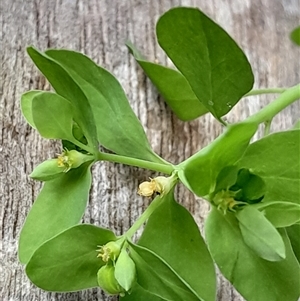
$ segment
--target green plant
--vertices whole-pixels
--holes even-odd
[[[300,85],[285,89],[252,90],[254,80],[250,64],[243,52],[227,33],[198,9],[188,8],[175,8],[164,14],[157,22],[157,40],[178,70],[145,61],[132,44],[127,43],[128,48],[178,117],[188,121],[209,112],[224,125],[224,132],[209,145],[178,165],[170,164],[153,152],[142,127],[133,112],[119,83],[111,74],[80,53],[64,50],[48,50],[42,53],[32,47],[28,47],[28,54],[54,88],[56,92],[31,91],[23,94],[21,101],[22,111],[28,123],[45,138],[62,140],[62,153],[56,158],[45,161],[35,168],[30,176],[45,183],[27,218],[20,235],[19,246],[19,261],[26,265],[26,272],[31,281],[40,288],[50,291],[74,291],[99,286],[109,294],[118,294],[123,301],[146,300],[190,301],[197,300],[213,301],[216,297],[216,278],[213,260],[224,275],[247,300],[280,300],[293,301],[299,298],[299,232],[300,210],[299,125],[287,131],[270,134],[268,132],[272,118],[283,109],[300,98]],[[110,230],[87,224],[79,224],[86,207],[91,181],[91,165],[98,161],[107,161],[131,165],[163,173],[169,177],[160,176],[139,185],[139,194],[154,199],[132,227],[118,237]],[[205,224],[206,243],[203,239],[191,214],[175,200],[174,189],[179,180],[194,193],[208,201],[212,208]],[[262,93],[281,93],[278,98],[255,114],[236,124],[226,124],[223,118],[242,97]],[[261,123],[265,124],[265,137],[255,142],[249,143]],[[133,235],[146,221],[146,226],[137,244],[132,239]],[[114,153],[99,151],[98,144]]]

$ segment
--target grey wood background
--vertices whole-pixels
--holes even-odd
[[[60,152],[59,142],[41,139],[38,134],[27,125],[20,112],[20,94],[31,89],[50,89],[49,85],[34,66],[25,52],[26,46],[33,45],[43,50],[49,48],[67,48],[83,52],[110,71],[119,79],[127,94],[133,109],[140,119],[156,152],[171,162],[180,162],[214,139],[221,131],[221,127],[209,115],[188,123],[180,122],[170,111],[149,81],[128,53],[124,43],[128,38],[151,59],[167,64],[165,56],[156,43],[154,32],[157,18],[169,8],[181,5],[199,7],[227,30],[245,51],[253,67],[257,87],[278,87],[291,86],[299,82],[299,49],[290,42],[288,36],[289,32],[299,24],[300,3],[296,0],[215,0],[211,1],[197,0],[173,0],[153,1],[129,0],[125,1],[93,0],[88,1],[80,0],[1,0],[1,63],[0,142],[0,192],[1,248],[0,299],[5,301],[50,300],[118,300],[113,297],[107,297],[98,289],[65,294],[48,293],[37,288],[30,283],[17,259],[17,242],[20,229],[31,206],[42,185],[30,179],[28,175],[36,165]],[[155,174],[140,169],[108,163],[98,163],[93,169],[94,178],[89,204],[84,217],[84,222],[109,227],[119,234],[128,228],[148,204],[149,200],[136,194],[138,183]],[[274,95],[246,98],[229,114],[229,121],[239,120],[254,112],[273,99]],[[177,191],[178,198],[194,215],[201,228],[208,209],[207,205],[180,186]],[[295,103],[275,118],[272,130],[288,129],[299,117],[299,103]],[[219,277],[218,301],[243,300],[227,281]]]

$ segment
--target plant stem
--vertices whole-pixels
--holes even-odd
[[[281,93],[285,92],[288,88],[267,88],[263,89],[254,89],[249,92],[248,93],[244,95],[244,97],[257,95],[264,94],[274,94]]]
[[[251,116],[246,119],[247,122],[253,122],[257,123],[270,122],[276,114],[277,114],[289,105],[300,98],[300,84],[299,84],[288,89],[282,93],[279,97],[255,114]]]
[[[162,204],[163,200],[161,197],[162,196],[157,196],[150,204],[142,214],[125,234],[125,236],[129,239],[133,236],[138,229],[142,226],[155,210]]]
[[[128,157],[112,154],[100,152],[98,152],[97,156],[97,160],[101,160],[118,163],[134,166],[159,172],[161,172],[165,174],[171,175],[175,168],[172,164],[168,163],[164,163],[166,164],[152,162],[139,159]]]
[[[93,149],[90,147],[82,143],[76,139],[75,139],[71,141],[70,139],[70,143],[71,142],[77,146],[91,154],[93,153]]]
[[[264,122],[264,127],[265,125],[264,132],[264,136],[267,136],[270,132],[270,131],[272,120],[268,120]]]

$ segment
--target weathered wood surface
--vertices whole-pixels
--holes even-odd
[[[288,34],[299,22],[299,4],[297,0],[256,0],[252,1],[226,0],[211,1],[183,0],[144,1],[132,0],[123,1],[45,0],[1,0],[2,29],[1,36],[1,83],[2,87],[1,102],[0,160],[1,200],[0,204],[1,234],[0,299],[13,301],[42,300],[116,300],[116,298],[107,297],[98,289],[66,294],[47,293],[31,285],[17,259],[17,242],[20,229],[31,206],[41,187],[39,183],[31,180],[28,176],[34,166],[61,151],[58,142],[41,139],[38,134],[27,125],[20,112],[20,94],[30,89],[49,89],[49,85],[34,66],[24,51],[27,45],[33,45],[41,49],[62,47],[83,52],[113,73],[121,82],[130,100],[132,107],[140,119],[156,152],[172,162],[180,162],[205,145],[220,133],[221,128],[209,115],[189,123],[182,123],[173,115],[129,54],[123,42],[128,38],[134,43],[150,58],[165,63],[166,58],[155,42],[154,30],[156,21],[161,14],[171,7],[182,5],[199,7],[223,26],[238,42],[246,52],[253,67],[257,87],[291,86],[299,82],[299,50],[289,41]],[[154,174],[135,168],[107,163],[99,163],[93,169],[94,177],[89,206],[84,217],[84,221],[111,228],[119,234],[129,227],[146,206],[150,200],[137,196],[137,184]],[[241,102],[229,116],[229,120],[238,120],[254,112],[273,99],[274,96],[252,97]],[[178,187],[178,198],[194,215],[200,226],[207,213],[208,206],[194,197],[182,187]],[[299,103],[296,103],[275,118],[272,130],[288,128],[299,118]],[[221,276],[219,282],[218,301],[243,300]]]

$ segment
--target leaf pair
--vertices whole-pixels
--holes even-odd
[[[218,175],[226,166],[233,165],[242,157],[249,144],[250,140],[257,130],[258,125],[254,123],[242,122],[227,127],[223,134],[222,134],[210,144],[179,165],[179,172],[178,174],[181,181],[193,192],[199,196],[207,196],[215,190]]]
[[[229,187],[236,182],[236,172],[239,170],[244,171],[240,176],[238,185],[243,189],[244,193],[243,197],[247,198],[251,201],[264,195],[263,203],[276,202],[284,202],[299,203],[300,197],[300,167],[299,155],[300,131],[296,129],[294,130],[276,133],[267,136],[249,145],[250,140],[256,131],[258,126],[257,124],[246,122],[242,122],[227,127],[224,133],[221,135],[210,144],[182,163],[178,165],[179,175],[182,182],[197,195],[206,197],[214,191],[222,188]],[[251,177],[252,173],[256,177]]]
[[[216,286],[215,274],[213,264],[210,255],[200,234],[197,226],[189,212],[175,201],[172,193],[169,193],[165,198],[159,208],[153,213],[149,219],[145,229],[137,245],[130,244],[130,253],[136,265],[137,271],[137,281],[138,285],[133,290],[132,294],[125,297],[123,301],[147,300],[167,300],[171,301],[176,300],[215,300]]]
[[[249,243],[254,244],[253,237],[247,235],[250,233],[243,233],[246,227],[245,220],[240,224],[233,213],[224,215],[214,207],[205,223],[205,229],[206,237],[210,252],[213,258],[219,267],[222,273],[234,286],[243,296],[247,301],[282,300],[283,296],[285,301],[294,301],[298,299],[300,291],[299,284],[300,269],[292,249],[288,238],[284,229],[280,229],[278,234],[284,243],[285,249],[285,259],[274,262],[265,260],[256,254],[248,245]],[[251,222],[253,229],[257,229],[256,224],[257,218]],[[250,216],[247,211],[247,220],[251,223]],[[243,239],[248,236],[247,244]]]
[[[24,95],[22,101],[23,112],[28,121],[32,126],[37,128],[43,137],[64,139],[75,143],[72,133],[73,120],[79,126],[87,140],[89,146],[92,150],[97,151],[98,142],[108,149],[120,155],[133,157],[149,161],[162,162],[160,158],[152,151],[144,131],[139,121],[133,112],[123,90],[117,80],[106,70],[98,66],[88,58],[80,53],[64,50],[49,50],[44,53],[39,52],[30,46],[28,53],[33,61],[50,82],[57,94],[37,91],[32,91]]]
[[[22,96],[21,104],[23,113],[29,124],[38,131],[43,137],[53,139],[62,139],[64,147],[94,154],[98,153],[98,142],[118,154],[156,162],[165,162],[152,151],[142,127],[137,118],[134,114],[122,89],[118,82],[109,72],[98,66],[88,58],[81,54],[72,51],[58,50],[52,50],[42,53],[30,47],[28,53],[37,66],[51,83],[56,93],[37,91],[30,91]],[[74,171],[69,171],[66,175],[57,166],[54,160],[45,162],[33,173],[34,177],[43,180],[48,180],[28,216],[20,236],[19,253],[20,261],[26,264],[36,248],[48,239],[79,222],[85,209],[91,183],[89,167],[90,163],[83,166]]]
[[[131,293],[125,296],[122,300],[139,300],[143,297],[147,300],[204,300],[211,301],[215,300],[215,292],[216,288],[214,267],[211,258],[197,226],[189,212],[175,201],[171,192],[160,201],[164,202],[150,217],[145,230],[138,244],[129,243],[129,253],[135,264],[137,272],[137,283],[133,288]],[[111,231],[88,225],[78,225],[68,229],[47,241],[35,251],[26,267],[26,272],[28,276],[37,286],[49,291],[73,291],[97,286],[97,272],[104,262],[98,258],[95,251],[99,245],[103,245],[117,239]],[[124,286],[128,277],[125,269],[117,271],[117,265],[115,274]],[[122,251],[116,262],[123,256]],[[124,260],[128,262],[127,253]]]
[[[178,117],[183,120],[191,120],[210,111],[218,120],[231,110],[234,105],[252,88],[254,79],[251,67],[244,53],[230,36],[219,26],[198,9],[180,7],[169,10],[159,19],[156,29],[158,42],[177,68],[178,71],[145,61],[129,42],[127,45],[140,65]]]
[[[255,174],[261,177],[264,181],[266,185],[266,192],[263,201],[266,202],[290,202],[300,204],[300,162],[299,158],[300,130],[298,129],[288,131],[275,133],[267,136],[251,144],[237,165],[241,168],[248,168]]]

